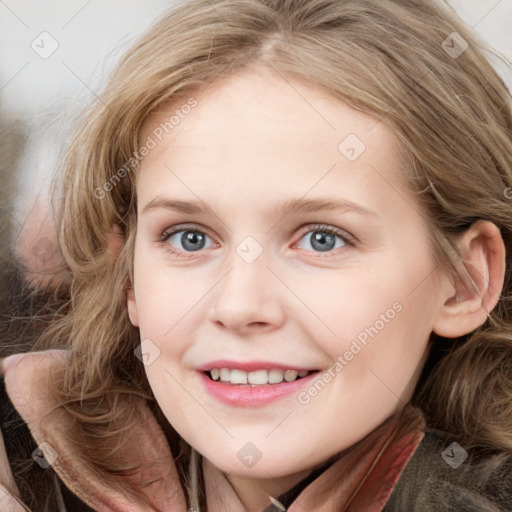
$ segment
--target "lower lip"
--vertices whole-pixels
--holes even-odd
[[[200,372],[200,376],[207,391],[215,398],[222,402],[233,406],[244,407],[253,407],[265,405],[276,401],[299,391],[306,386],[320,373],[317,371],[297,380],[290,382],[283,381],[283,383],[262,385],[258,386],[225,384],[219,381],[214,381],[205,372]]]

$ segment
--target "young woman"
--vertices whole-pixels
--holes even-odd
[[[67,268],[67,301],[41,336],[35,352],[2,361],[7,399],[28,427],[35,442],[32,469],[40,465],[53,491],[44,498],[26,482],[18,463],[4,489],[36,510],[66,509],[69,491],[92,510],[107,511],[341,511],[508,510],[511,504],[512,360],[511,288],[512,255],[512,120],[510,93],[483,56],[484,46],[448,8],[436,1],[224,0],[213,2],[189,0],[158,21],[122,60],[97,102],[86,115],[64,159],[58,181],[60,245]]]

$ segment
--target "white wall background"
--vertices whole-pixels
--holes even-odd
[[[78,96],[85,99],[96,91],[110,68],[134,38],[149,25],[151,21],[179,0],[46,0],[0,0],[0,108],[9,115],[23,118],[34,139],[22,165],[21,182],[16,216],[22,222],[28,207],[47,181],[53,167],[58,147],[50,132],[44,128],[46,119]],[[452,4],[464,19],[479,32],[484,39],[512,61],[512,39],[509,34],[512,23],[512,0],[451,0]],[[498,69],[512,85],[512,73],[502,65]],[[56,45],[56,50],[49,56],[45,55]],[[37,49],[44,58],[34,51],[33,47]],[[44,31],[51,35],[41,35]]]
[[[0,92],[4,110],[30,115],[47,107],[49,103],[57,98],[71,97],[94,87],[97,77],[103,73],[103,65],[122,53],[123,49],[161,13],[176,2],[169,0],[66,0],[1,0],[0,5]],[[48,32],[58,43],[58,49],[49,57],[43,60],[31,47],[31,42],[44,31]],[[35,44],[44,45],[39,38]]]
[[[102,69],[107,54],[112,54],[107,63],[120,54],[123,49],[160,14],[178,0],[61,0],[0,0],[0,93],[4,110],[29,116],[45,108],[56,98],[72,97],[94,86]],[[512,0],[450,0],[452,4],[464,19],[482,35],[484,39],[512,60],[512,40],[510,32],[512,24]],[[43,31],[48,32],[58,43],[58,48],[48,59],[41,59],[29,45]]]

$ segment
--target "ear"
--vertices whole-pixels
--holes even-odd
[[[139,327],[138,311],[134,291],[132,287],[129,287],[126,292],[127,304],[128,314],[131,322],[134,327]]]
[[[462,336],[471,332],[483,324],[496,305],[502,292],[505,274],[505,258],[506,252],[504,244],[499,228],[491,222],[482,220],[476,222],[463,234],[458,243],[460,252],[462,256],[460,281],[448,287],[444,302],[432,330],[440,336],[450,338]]]

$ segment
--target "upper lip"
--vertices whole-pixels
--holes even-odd
[[[206,363],[196,368],[197,371],[210,371],[215,368],[222,369],[220,368],[237,369],[248,372],[264,369],[279,369],[286,370],[309,371],[314,371],[316,369],[299,365],[296,366],[277,362],[265,361],[246,361],[246,362],[227,360],[218,360]]]

